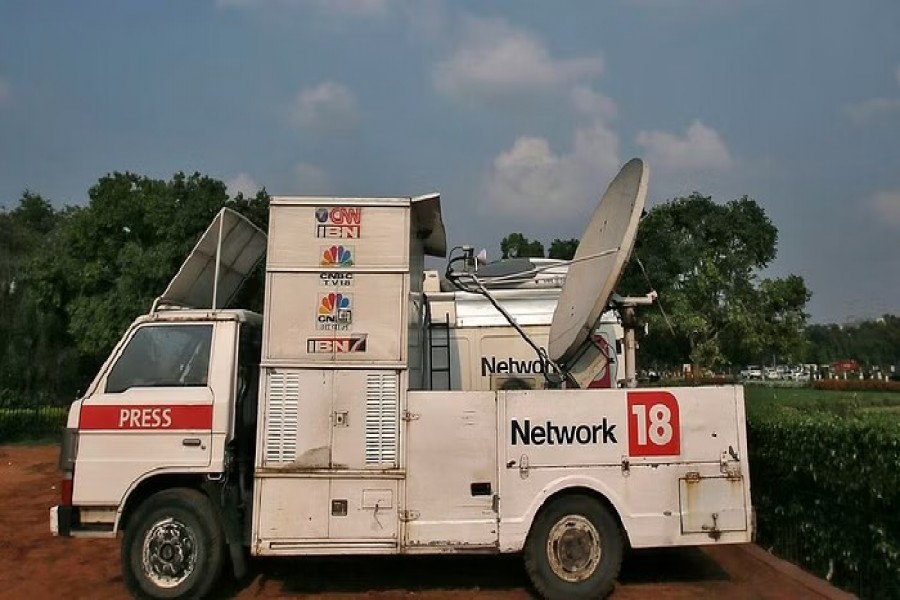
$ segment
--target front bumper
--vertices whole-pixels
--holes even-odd
[[[71,534],[74,507],[68,506],[57,506],[50,507],[50,529],[53,536],[69,537]]]

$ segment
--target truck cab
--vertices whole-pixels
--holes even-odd
[[[66,479],[58,526],[61,533],[72,535],[114,534],[121,528],[130,508],[154,491],[175,484],[201,486],[209,475],[227,473],[230,461],[252,460],[252,442],[241,448],[226,443],[254,433],[262,317],[245,310],[208,310],[160,309],[133,321],[83,396],[70,409],[61,462]]]

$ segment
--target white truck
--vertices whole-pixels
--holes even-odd
[[[667,389],[585,389],[608,364],[593,334],[631,249],[646,192],[647,170],[637,158],[625,165],[598,206],[558,295],[546,347],[534,344],[545,382],[541,389],[432,389],[429,303],[424,292],[424,256],[447,254],[438,195],[415,198],[273,198],[267,235],[236,214],[223,209],[153,308],[129,327],[82,398],[72,404],[61,450],[62,499],[50,512],[51,532],[63,536],[120,536],[124,581],[135,596],[158,598],[201,597],[212,593],[225,566],[241,577],[250,556],[482,553],[521,553],[534,586],[544,598],[598,598],[611,592],[626,548],[738,543],[751,540],[752,520],[742,388],[729,386]],[[266,254],[265,315],[226,308],[241,283]],[[467,256],[451,258],[447,277],[458,286],[491,299]]]

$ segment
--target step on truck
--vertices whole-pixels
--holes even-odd
[[[423,290],[425,256],[447,256],[439,195],[410,198],[273,197],[267,234],[230,210],[220,212],[149,313],[133,321],[83,396],[72,404],[61,449],[62,499],[50,512],[51,533],[62,536],[120,537],[124,582],[136,597],[167,598],[209,596],[226,569],[241,577],[253,557],[473,553],[520,553],[536,590],[545,598],[599,598],[611,592],[626,549],[748,542],[751,537],[751,506],[742,387],[589,389],[605,363],[604,351],[593,335],[630,253],[646,194],[647,168],[636,158],[622,168],[599,203],[561,287],[545,346],[531,341],[545,383],[537,389],[434,389],[431,376],[428,301]],[[450,255],[446,277],[456,288],[492,299],[470,250]],[[262,315],[229,307],[238,289],[265,256],[265,301]],[[529,335],[511,316],[508,327]],[[494,300],[497,314],[509,313]]]

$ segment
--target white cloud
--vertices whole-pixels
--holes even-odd
[[[900,112],[900,98],[873,98],[850,106],[846,108],[847,115],[853,120],[857,122],[865,122],[880,117]]]
[[[563,59],[553,57],[541,39],[531,33],[514,27],[503,19],[484,19],[469,17],[463,23],[460,42],[454,54],[437,65],[433,77],[433,84],[438,91],[457,97],[483,96],[532,91],[544,91],[574,84],[582,79],[600,75],[605,64],[600,56]]]
[[[519,137],[512,147],[495,158],[486,181],[487,208],[501,213],[512,214],[533,220],[540,220],[557,216],[570,209],[582,207],[594,202],[608,180],[619,166],[618,137],[602,120],[597,120],[575,131],[571,151],[566,154],[554,154],[546,139],[538,137]]]
[[[727,146],[718,133],[698,120],[695,120],[689,127],[684,136],[664,131],[641,131],[637,137],[637,143],[646,148],[650,166],[672,171],[692,171],[725,169],[731,166],[733,161]]]
[[[240,192],[246,197],[255,197],[257,193],[262,187],[247,173],[242,172],[225,182],[229,193],[233,198]]]
[[[293,124],[302,129],[306,129],[322,131],[345,130],[353,127],[357,122],[359,115],[356,99],[348,88],[338,83],[331,81],[326,81],[314,87],[301,90],[295,98],[290,108],[290,119]]]
[[[433,46],[446,39],[447,33],[452,30],[452,17],[451,12],[454,7],[448,6],[440,0],[412,0],[414,1],[401,3],[402,9],[400,13],[406,24],[405,29],[412,34],[416,40]]]
[[[900,226],[900,188],[892,190],[880,191],[873,196],[870,202],[871,207],[878,218],[884,222],[894,226]]]
[[[321,10],[343,15],[360,17],[364,16],[379,15],[385,13],[388,5],[387,0],[312,0],[312,3]]]
[[[706,13],[699,13],[701,16],[707,13],[715,14],[724,10],[729,10],[734,9],[740,6],[740,2],[733,0],[628,0],[628,3],[640,8],[651,10],[658,12],[667,10],[671,13],[686,13],[693,17],[698,10],[706,11]]]
[[[613,118],[617,112],[617,108],[615,103],[611,98],[588,87],[583,85],[576,85],[571,92],[571,98],[573,105],[578,112],[588,117],[594,118],[607,119]]]
[[[884,117],[888,117],[894,114],[900,113],[900,98],[875,97],[852,104],[845,108],[845,114],[852,120],[858,123],[862,123]],[[897,67],[893,74],[898,84],[900,84],[900,67]]]
[[[386,12],[388,4],[386,0],[216,0],[216,5],[220,8],[253,9],[288,9],[295,8],[300,9],[309,8],[337,16],[364,17],[375,15],[380,15]]]
[[[298,186],[297,190],[298,195],[313,195],[327,193],[329,186],[329,178],[324,170],[317,166],[309,163],[301,162],[296,165],[293,170],[296,184]]]

